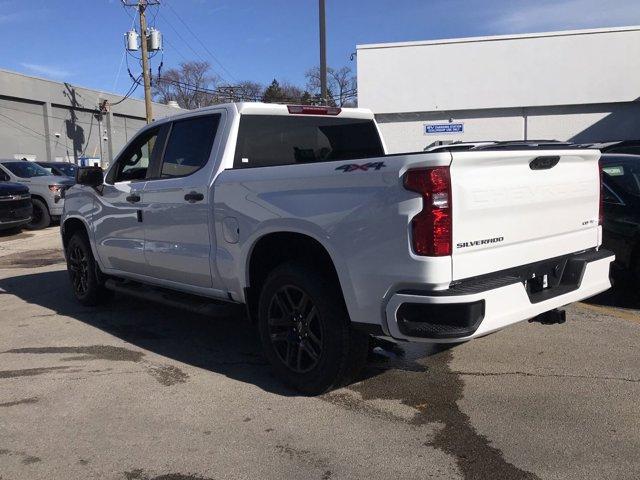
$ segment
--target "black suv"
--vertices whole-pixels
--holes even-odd
[[[603,236],[603,246],[616,254],[616,263],[632,272],[640,280],[640,155],[608,154],[603,154],[600,160],[603,176],[603,201],[604,213]]]
[[[33,210],[31,198],[28,188],[22,184],[0,181],[0,230],[12,229],[20,227],[30,222]]]

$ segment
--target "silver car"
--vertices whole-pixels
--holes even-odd
[[[34,230],[45,228],[49,226],[53,220],[57,220],[62,213],[64,204],[64,192],[74,184],[74,180],[69,178],[51,175],[48,171],[36,163],[24,160],[0,160],[0,180],[10,181],[28,186],[31,195],[33,204],[33,214],[31,222],[25,227]]]

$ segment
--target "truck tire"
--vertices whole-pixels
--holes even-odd
[[[84,232],[76,232],[69,241],[66,250],[67,268],[74,295],[78,302],[86,306],[94,306],[99,304],[111,297],[112,292],[104,288],[99,278],[99,270],[92,253],[88,238]]]
[[[273,270],[265,282],[260,295],[258,309],[258,326],[265,354],[279,377],[288,385],[305,394],[317,395],[339,386],[357,375],[366,362],[369,340],[368,335],[352,328],[339,287],[328,276],[317,273],[318,269],[304,266],[298,263],[285,263]]]
[[[33,208],[33,212],[31,221],[24,227],[30,230],[38,230],[46,228],[51,224],[51,219],[48,208],[42,200],[35,198],[32,199]]]

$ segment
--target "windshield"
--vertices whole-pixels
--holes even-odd
[[[640,195],[640,162],[620,161],[622,162],[609,162],[601,167],[606,176],[607,181],[613,186],[620,188],[628,193],[635,195]]]
[[[39,165],[32,162],[26,161],[17,161],[13,162],[3,162],[2,165],[12,172],[15,175],[21,178],[31,178],[36,177],[47,176],[51,174],[48,171]]]

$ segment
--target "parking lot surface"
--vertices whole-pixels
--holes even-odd
[[[419,344],[374,351],[360,382],[316,398],[303,397],[280,386],[263,357],[255,331],[241,315],[227,318],[207,318],[121,296],[97,310],[75,303],[68,283],[57,227],[0,238],[0,479],[123,479],[127,480],[266,479],[387,479],[392,478],[531,479],[640,478],[640,316],[632,284],[568,308],[566,324],[547,326],[525,322],[484,338],[443,351]]]

